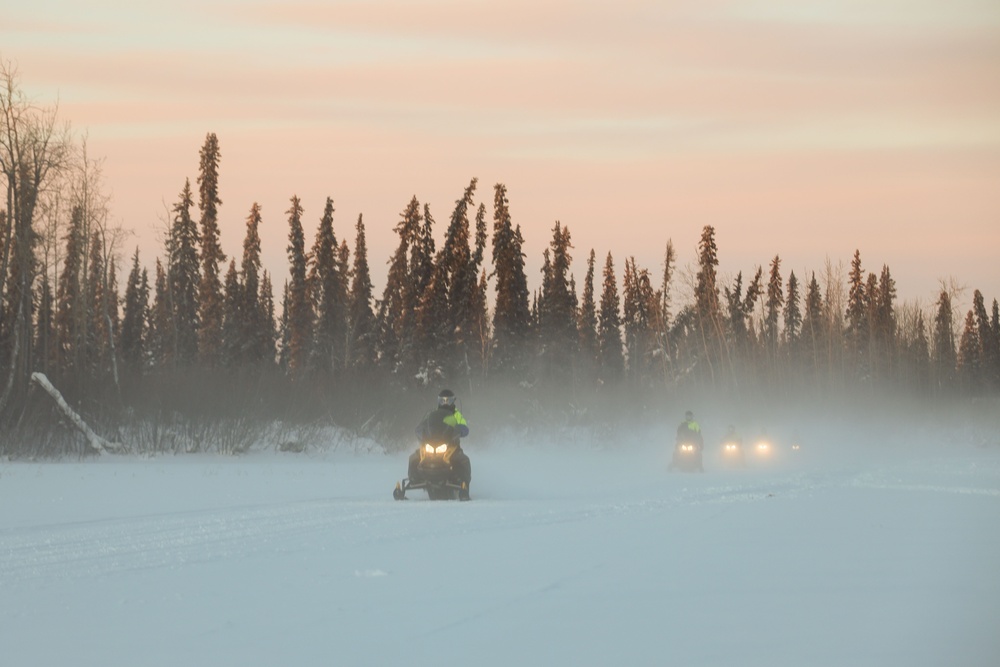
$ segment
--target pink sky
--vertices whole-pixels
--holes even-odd
[[[208,132],[217,133],[221,147],[221,223],[224,251],[240,256],[246,215],[254,201],[262,204],[264,261],[279,289],[286,276],[287,207],[293,193],[303,200],[309,244],[327,195],[335,198],[335,231],[353,247],[355,221],[364,214],[373,278],[380,289],[400,213],[413,195],[430,206],[442,235],[453,205],[473,176],[491,217],[493,184],[507,184],[514,221],[523,227],[532,286],[555,220],[570,228],[575,247],[573,271],[581,284],[588,253],[613,254],[619,274],[628,255],[658,275],[667,239],[674,240],[681,272],[692,266],[702,226],[715,225],[724,281],[781,256],[784,276],[792,269],[802,281],[830,261],[847,265],[857,247],[869,272],[889,264],[902,299],[933,303],[941,281],[953,278],[969,288],[958,303],[965,313],[973,288],[1000,299],[1000,2],[907,0],[746,2],[477,2],[473,0],[280,3],[208,0],[156,3],[38,1],[0,8],[0,58],[16,63],[23,88],[39,103],[59,102],[60,116],[87,136],[90,155],[104,158],[105,187],[112,195],[113,218],[136,232],[123,254],[138,245],[148,267],[161,252],[156,235],[185,180],[197,178],[198,152]],[[674,298],[686,302],[689,290],[678,280]]]

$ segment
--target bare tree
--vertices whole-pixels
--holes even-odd
[[[2,245],[0,249],[0,293],[3,303],[0,313],[0,336],[4,337],[0,352],[7,357],[7,377],[2,379],[3,387],[0,393],[0,415],[4,412],[14,391],[27,392],[31,362],[31,321],[33,286],[36,275],[35,247],[38,237],[35,227],[36,208],[43,191],[65,166],[69,155],[69,127],[56,125],[56,108],[44,108],[34,105],[20,89],[15,65],[0,61],[0,173],[6,193],[6,213],[2,227]]]

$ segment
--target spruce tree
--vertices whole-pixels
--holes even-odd
[[[786,343],[793,351],[797,349],[799,336],[803,318],[801,313],[798,280],[795,275],[794,271],[791,271],[788,279],[784,315],[784,336]]]
[[[570,286],[570,267],[572,258],[569,252],[572,246],[569,228],[556,221],[552,231],[553,235],[543,268],[543,284],[538,306],[539,334],[541,338],[542,362],[542,372],[557,382],[564,381],[572,375],[577,349],[577,337],[575,295]]]
[[[952,387],[955,377],[957,363],[954,333],[953,309],[950,296],[947,291],[942,290],[937,303],[938,307],[935,320],[933,347],[934,351],[932,358],[935,378],[935,387],[940,391],[946,391]]]
[[[493,276],[495,280],[495,301],[493,319],[493,339],[492,364],[494,369],[502,374],[515,377],[522,373],[528,341],[531,317],[522,238],[519,226],[513,227],[505,185],[499,183],[494,186],[494,213],[492,247]]]
[[[200,152],[199,185],[199,208],[201,212],[201,278],[199,288],[199,322],[198,343],[201,362],[210,366],[218,363],[221,352],[222,340],[223,298],[220,276],[220,267],[227,259],[221,248],[218,221],[218,206],[222,203],[218,196],[218,171],[221,155],[217,138],[214,133],[209,133]]]
[[[865,277],[860,258],[860,251],[856,250],[851,263],[851,267],[848,278],[849,284],[848,303],[846,311],[846,335],[849,357],[852,361],[852,367],[858,372],[862,374],[866,373],[867,365],[866,358],[870,335],[869,316],[870,310],[868,306],[871,296],[866,288]]]
[[[980,348],[979,355],[981,367],[981,383],[984,389],[993,390],[1000,388],[996,383],[995,373],[1000,355],[1000,344],[995,338],[990,318],[985,306],[985,300],[980,290],[976,289],[973,295],[973,309]]]
[[[310,345],[313,322],[307,282],[307,261],[305,251],[305,242],[302,221],[303,210],[299,198],[293,195],[288,213],[289,219],[289,244],[287,249],[290,266],[290,276],[286,288],[286,301],[282,309],[287,348],[283,344],[283,357],[289,374],[295,377],[300,377],[305,373],[310,355]]]
[[[236,312],[238,320],[234,334],[239,342],[236,363],[258,364],[263,361],[272,362],[274,357],[274,346],[273,321],[268,322],[265,307],[262,299],[263,287],[261,276],[261,243],[259,232],[262,216],[258,203],[254,201],[246,221],[246,228],[240,272],[240,303]]]
[[[82,273],[84,264],[85,240],[83,233],[83,209],[77,206],[72,209],[69,229],[65,238],[66,242],[62,271],[59,278],[56,293],[56,304],[55,323],[58,358],[54,360],[61,373],[65,376],[82,371],[85,357],[85,343],[83,339],[87,307],[83,288],[84,280]]]
[[[236,367],[242,362],[244,351],[248,346],[247,341],[243,338],[242,317],[244,298],[242,287],[234,259],[232,259],[226,274],[224,285],[222,331],[222,336],[219,361],[224,367]]]
[[[981,343],[974,313],[971,309],[967,314],[959,344],[957,363],[957,376],[961,387],[967,392],[976,393],[981,389],[982,377],[982,366]]]
[[[624,374],[624,360],[621,327],[620,304],[612,255],[609,251],[603,271],[603,280],[598,319],[598,338],[601,381],[606,384],[615,384]]]
[[[88,295],[87,323],[87,342],[86,349],[88,372],[91,378],[99,379],[105,377],[110,367],[110,350],[109,341],[112,334],[108,329],[108,322],[104,316],[107,296],[105,289],[105,271],[100,234],[96,231],[91,235],[88,275],[85,288]]]
[[[441,259],[447,282],[447,348],[444,361],[451,371],[462,370],[466,375],[470,369],[466,366],[469,353],[475,348],[473,333],[475,319],[473,302],[477,286],[478,272],[470,246],[470,229],[468,212],[473,203],[473,198],[478,180],[473,178],[460,199],[456,201],[442,249]]]
[[[138,246],[133,256],[132,266],[127,280],[124,298],[124,310],[121,328],[121,352],[126,371],[136,377],[142,374],[145,355],[145,327],[149,294],[147,271],[140,266]]]
[[[878,288],[872,296],[872,315],[871,322],[875,356],[878,364],[879,374],[882,379],[888,379],[893,371],[897,354],[897,324],[895,310],[896,287],[887,265],[883,265],[878,284]]]
[[[186,180],[178,201],[172,209],[175,215],[168,240],[168,284],[172,309],[170,331],[167,335],[170,347],[170,363],[186,365],[196,361],[198,349],[198,287],[200,283],[197,227],[190,214],[193,203],[190,181]]]
[[[339,246],[333,228],[333,200],[328,197],[315,239],[311,257],[310,282],[315,314],[315,332],[313,346],[314,367],[325,372],[333,372],[344,365],[347,325],[347,290],[344,277],[340,275],[338,260]]]
[[[356,226],[356,234],[349,302],[350,344],[350,364],[356,368],[367,371],[375,362],[375,318],[372,309],[372,285],[368,262],[365,229],[361,213],[359,214]]]
[[[805,346],[805,356],[807,367],[811,372],[816,373],[823,365],[820,360],[824,356],[826,347],[824,331],[825,321],[821,291],[814,271],[807,288],[805,303],[805,312],[802,324],[802,332],[801,336]]]
[[[713,226],[704,226],[699,244],[698,271],[696,275],[694,313],[698,342],[702,357],[708,364],[709,377],[714,380],[717,367],[723,356],[724,337],[723,332],[719,289],[717,281],[718,252],[715,240],[715,231]]]
[[[155,265],[154,297],[153,304],[149,314],[149,347],[150,365],[155,369],[162,369],[173,363],[174,342],[173,337],[173,308],[170,292],[168,275],[158,257]]]
[[[579,342],[581,369],[587,376],[591,376],[596,370],[599,358],[597,308],[594,283],[596,256],[595,250],[591,249],[588,259],[583,291],[578,318]]]
[[[276,359],[277,333],[272,283],[269,272],[264,270],[261,279],[259,301],[260,311],[263,315],[263,323],[259,330],[259,334],[260,354],[259,360],[253,359],[267,366],[272,366]]]
[[[377,347],[380,363],[390,370],[397,370],[412,346],[412,317],[417,295],[413,292],[414,284],[410,255],[419,240],[422,219],[419,203],[415,195],[401,214],[401,218],[394,230],[399,237],[399,243],[391,258],[377,318]]]
[[[36,299],[38,305],[36,315],[34,348],[36,352],[35,357],[36,369],[45,374],[51,374],[51,366],[56,358],[55,347],[56,338],[55,329],[55,298],[53,293],[48,271],[42,269],[40,273]]]
[[[784,296],[782,279],[780,273],[780,257],[776,254],[770,265],[770,273],[765,304],[765,310],[762,331],[762,341],[766,350],[772,359],[776,356],[779,337],[779,332],[778,328],[781,308],[784,304]]]

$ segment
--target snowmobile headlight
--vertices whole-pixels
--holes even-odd
[[[435,450],[434,446],[427,442],[424,446],[425,451],[430,454],[433,454]]]
[[[770,444],[766,442],[761,442],[757,444],[757,450],[763,452],[767,452],[770,448]]]
[[[735,451],[736,449],[736,445],[732,443],[727,443],[724,448],[728,451]]]
[[[690,444],[682,444],[681,446],[681,450],[687,452],[692,451],[694,450],[694,446]]]
[[[437,446],[434,451],[437,453],[444,453],[448,450],[448,446],[447,444],[444,444]]]
[[[801,448],[800,447],[798,444],[793,444],[791,448],[792,450],[797,451]]]

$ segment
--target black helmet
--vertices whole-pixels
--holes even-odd
[[[688,421],[692,421],[694,418],[693,412],[691,410],[687,410],[685,414],[685,420]]]
[[[456,399],[454,392],[448,389],[442,389],[438,395],[438,407],[454,407]]]

